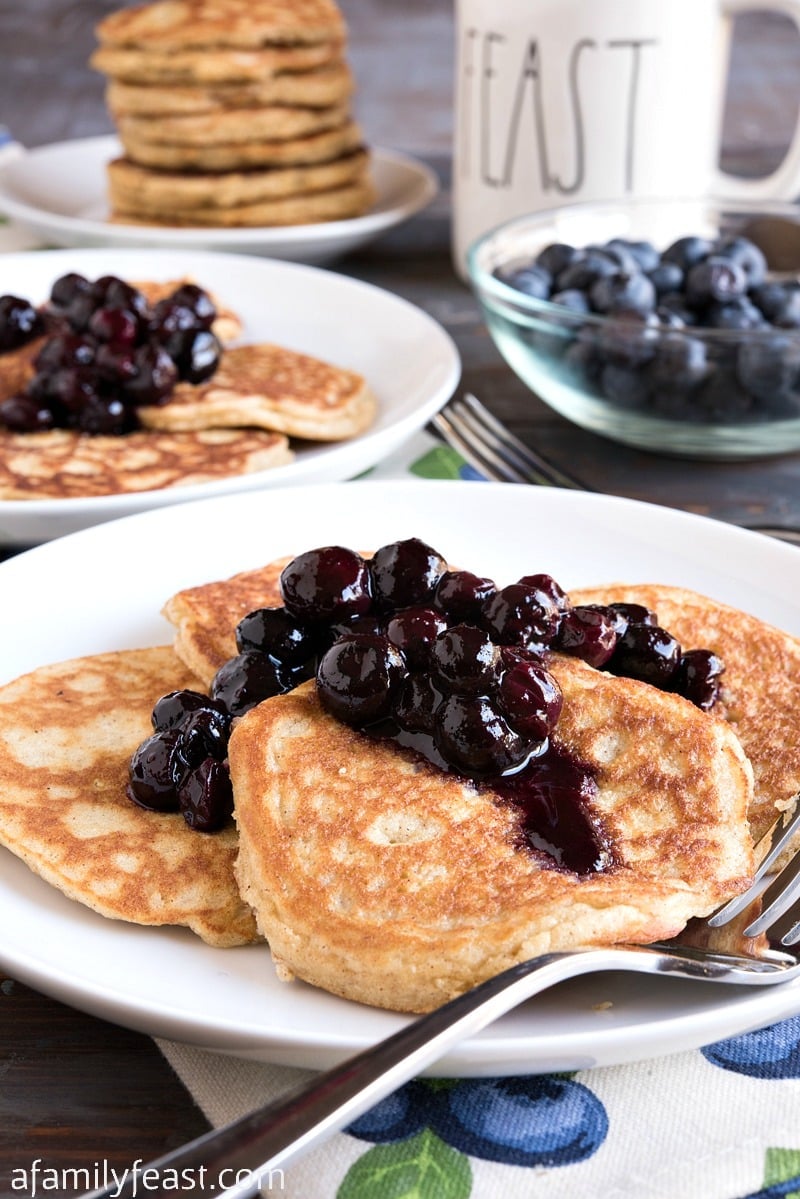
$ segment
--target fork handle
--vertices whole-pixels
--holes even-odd
[[[454,1044],[475,1033],[523,1001],[565,979],[593,971],[621,969],[663,974],[677,969],[676,955],[644,947],[621,949],[587,949],[548,954],[518,964],[408,1024],[384,1040],[310,1080],[263,1107],[219,1129],[214,1130],[144,1166],[148,1175],[147,1196],[171,1199],[175,1188],[166,1182],[164,1191],[157,1188],[157,1176],[203,1179],[205,1194],[241,1199],[257,1194],[259,1183],[316,1142],[352,1122],[379,1101],[446,1053]],[[139,1193],[135,1174],[122,1182],[84,1195],[81,1199],[131,1199]],[[706,968],[699,967],[698,976],[710,977]]]
[[[150,1172],[146,1195],[171,1199],[175,1188],[160,1190],[153,1185],[157,1177],[181,1177],[203,1179],[205,1194],[240,1199],[258,1194],[258,1182],[324,1137],[351,1123],[375,1104],[431,1064],[461,1039],[475,1033],[522,1001],[564,979],[594,970],[615,968],[614,951],[580,950],[545,955],[516,965],[431,1012],[416,1019],[382,1041],[304,1083],[265,1106],[225,1126],[204,1135],[142,1167]],[[133,1174],[120,1183],[84,1194],[80,1199],[132,1199],[140,1194]]]

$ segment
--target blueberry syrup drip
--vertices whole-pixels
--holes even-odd
[[[633,604],[571,606],[564,590],[548,574],[529,574],[499,590],[492,580],[465,571],[448,571],[444,557],[418,538],[384,545],[371,560],[339,545],[304,552],[285,567],[280,578],[282,605],[249,612],[236,627],[237,655],[223,663],[211,683],[209,697],[193,691],[176,691],[158,701],[153,712],[154,733],[133,754],[128,794],[134,802],[156,811],[181,811],[190,827],[209,832],[224,825],[233,811],[226,748],[231,722],[265,700],[315,678],[319,703],[327,713],[372,739],[389,740],[445,772],[472,783],[519,812],[519,849],[534,853],[549,868],[588,874],[615,868],[617,861],[595,804],[597,784],[590,766],[571,755],[555,734],[564,697],[547,663],[553,651],[579,657],[595,668],[640,679],[683,696],[705,711],[714,705],[724,664],[709,650],[684,651],[647,608]]]

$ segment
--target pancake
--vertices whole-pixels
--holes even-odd
[[[258,569],[239,573],[229,579],[207,583],[182,590],[168,599],[161,613],[175,626],[174,649],[181,659],[203,683],[204,688],[208,688],[215,673],[224,662],[236,655],[235,627],[243,617],[257,608],[279,606],[282,602],[279,583],[281,572],[292,558],[286,556]]]
[[[106,917],[146,925],[185,925],[213,946],[234,946],[258,939],[251,913],[240,898],[232,873],[238,837],[232,824],[211,837],[190,830],[180,815],[145,811],[125,797],[130,754],[151,731],[150,712],[158,697],[176,687],[197,688],[197,683],[168,647],[96,655],[40,668],[0,688],[0,843],[22,859],[33,871],[68,896]]]
[[[317,70],[277,74],[262,80],[217,85],[169,86],[133,84],[112,80],[106,89],[106,104],[114,119],[129,115],[193,114],[246,109],[274,105],[291,105],[315,108],[333,105],[347,99],[353,89],[352,74],[345,63],[336,63]]]
[[[46,337],[38,337],[14,350],[0,353],[0,400],[7,398],[19,392],[23,391],[34,374],[33,362],[46,341]]]
[[[342,40],[345,35],[344,21],[334,0],[157,0],[153,3],[124,8],[105,17],[96,27],[97,39],[104,45],[168,48],[209,47],[257,48],[269,44],[322,43]]]
[[[255,707],[237,722],[228,747],[240,848],[235,875],[284,978],[293,975],[348,999],[400,1011],[426,1011],[512,964],[543,953],[584,946],[651,941],[675,935],[692,916],[705,915],[727,897],[743,889],[752,869],[752,850],[745,817],[753,783],[749,765],[729,725],[642,683],[609,677],[574,660],[556,659],[552,667],[566,697],[557,740],[595,770],[598,788],[595,810],[608,831],[620,864],[604,872],[582,875],[549,868],[543,856],[519,846],[519,816],[489,792],[444,774],[387,743],[375,743],[321,711],[313,682]]]
[[[754,770],[755,790],[749,814],[754,840],[758,840],[768,831],[778,812],[793,807],[800,789],[800,641],[746,613],[689,590],[661,585],[630,585],[621,583],[576,590],[569,595],[572,604],[622,602],[640,603],[657,613],[659,623],[677,637],[684,649],[705,648],[717,653],[725,665],[720,696],[714,710],[734,728]]]
[[[120,135],[127,157],[141,165],[171,170],[202,171],[218,171],[241,170],[257,167],[306,164],[326,162],[361,146],[363,139],[359,126],[351,119],[339,127],[299,137],[280,140],[273,138],[230,145],[195,145],[149,142],[122,130]]]
[[[342,127],[350,117],[347,104],[335,104],[324,108],[296,107],[275,104],[258,108],[242,108],[189,115],[121,116],[116,121],[120,138],[124,144],[165,144],[182,148],[223,146],[232,149],[239,145],[267,140],[279,141],[297,139]]]
[[[143,48],[107,44],[96,48],[89,61],[94,69],[110,78],[138,85],[176,86],[193,85],[219,85],[265,81],[281,75],[307,71],[340,61],[343,46],[340,40],[323,43],[268,46],[254,50],[227,49],[216,46],[211,54],[206,48],[163,50],[154,46]]]
[[[114,222],[120,224],[152,225],[180,227],[212,227],[221,228],[278,226],[282,227],[353,218],[368,212],[377,195],[369,180],[357,181],[327,190],[314,191],[307,195],[295,195],[227,208],[213,208],[167,209],[157,215],[141,215],[134,207],[128,212],[125,204],[118,204],[113,213]]]
[[[141,430],[121,436],[92,435],[58,429],[39,433],[16,433],[0,430],[0,500],[73,499],[177,488],[264,470],[290,462],[294,458],[285,436],[254,429],[213,429],[176,433]]]
[[[201,208],[211,215],[218,211],[280,198],[323,191],[363,178],[370,158],[365,150],[359,149],[331,161],[315,165],[279,167],[240,172],[184,174],[176,171],[163,171],[142,167],[126,159],[115,159],[107,167],[111,205],[114,209],[140,215],[150,214],[154,217],[177,208],[188,215]]]
[[[291,436],[321,440],[337,440],[355,436],[368,428],[375,418],[377,404],[363,377],[359,374],[283,347],[266,344],[238,346],[227,351],[211,379],[199,385],[177,384],[168,403],[155,407],[144,406],[138,409],[139,418],[147,429],[178,431],[241,426],[265,428]]]

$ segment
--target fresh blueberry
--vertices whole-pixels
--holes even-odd
[[[744,237],[738,236],[733,238],[719,240],[715,246],[714,253],[729,258],[738,264],[744,271],[747,278],[748,287],[758,287],[763,283],[767,272],[767,261],[765,256],[758,246],[750,240]]]
[[[695,336],[676,333],[665,335],[660,339],[652,362],[649,369],[650,380],[655,388],[670,390],[688,390],[701,384],[710,372],[705,341]]]
[[[600,386],[603,393],[608,400],[621,407],[630,408],[638,408],[644,405],[648,397],[650,386],[647,376],[644,371],[637,367],[629,367],[608,363],[603,367],[600,377]]]
[[[672,292],[681,292],[684,282],[684,271],[677,263],[669,262],[660,262],[648,272],[648,276],[656,291],[656,295],[660,297]]]
[[[622,247],[632,256],[642,271],[649,273],[659,265],[660,257],[658,250],[650,241],[642,240],[635,241],[619,238],[615,238],[606,243],[607,250],[613,246]]]
[[[686,236],[678,239],[669,246],[661,255],[662,262],[673,263],[677,264],[683,271],[687,271],[692,267],[702,261],[713,252],[713,243],[708,239],[697,236]]]
[[[508,271],[497,271],[496,276],[500,281],[531,298],[541,300],[545,300],[549,298],[552,286],[552,276],[540,266],[531,265]]]
[[[736,367],[738,378],[743,388],[758,400],[784,399],[797,389],[800,378],[800,336],[787,333],[743,340],[738,350]]]
[[[709,327],[734,330],[740,330],[760,328],[766,327],[767,323],[762,313],[747,296],[740,296],[722,303],[711,305],[705,315],[705,322]]]
[[[747,277],[743,268],[733,260],[719,255],[712,255],[689,269],[686,279],[686,300],[690,306],[699,309],[706,308],[714,303],[723,303],[744,296],[747,290]]]
[[[588,291],[599,278],[617,273],[619,269],[618,265],[612,258],[601,251],[588,252],[571,264],[558,274],[554,282],[554,291],[562,291],[575,289]]]
[[[535,265],[541,268],[554,278],[582,256],[582,251],[565,243],[553,243],[540,252],[535,261]]]
[[[592,308],[599,313],[616,313],[622,311],[648,313],[654,309],[656,301],[656,290],[649,278],[637,269],[631,273],[620,271],[613,275],[601,277],[592,286],[589,292],[589,297]]]
[[[551,302],[567,308],[579,314],[587,314],[590,310],[590,306],[588,298],[584,291],[574,288],[553,293],[550,298]]]

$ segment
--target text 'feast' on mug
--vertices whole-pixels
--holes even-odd
[[[781,167],[765,179],[745,180],[721,173],[718,166],[732,14],[759,8],[788,14],[800,27],[800,0],[458,0],[457,26],[454,163],[454,258],[462,270],[466,249],[481,233],[516,215],[579,201],[632,197],[718,195],[733,198],[793,198],[800,190],[800,125]]]

